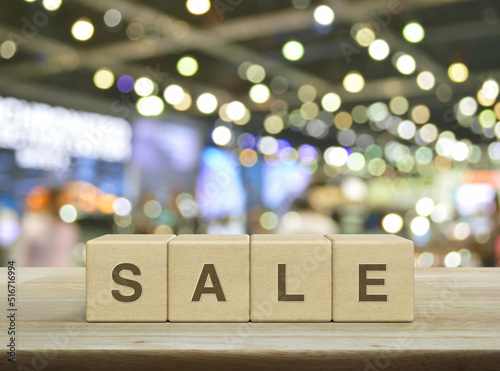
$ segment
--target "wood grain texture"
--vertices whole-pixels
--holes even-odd
[[[92,370],[116,368],[122,370],[188,370],[193,369],[216,370],[242,370],[247,369],[270,370],[334,370],[390,370],[394,369],[417,370],[437,369],[442,370],[497,370],[500,362],[500,269],[489,268],[469,269],[415,269],[415,321],[411,323],[156,323],[86,323],[85,318],[85,268],[18,268],[18,362],[15,368],[23,364],[25,370]],[[0,269],[0,288],[6,293],[6,269]],[[7,365],[5,353],[0,359],[0,369],[15,369]],[[7,336],[2,330],[2,340]]]

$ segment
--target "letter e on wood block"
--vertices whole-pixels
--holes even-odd
[[[331,256],[332,252],[331,242],[322,236],[310,234],[284,235],[262,235],[251,235],[251,252],[250,256],[251,274],[251,320],[255,322],[331,322],[331,302],[332,273]]]
[[[249,322],[249,235],[180,235],[169,242],[168,252],[169,258],[168,272],[169,312],[169,322]]]
[[[87,261],[86,270],[86,317],[88,322],[167,322],[167,242],[176,235],[157,235],[107,235],[88,241],[86,252]]]
[[[333,322],[412,322],[414,317],[414,242],[395,235],[332,235],[325,236],[332,241],[333,249]]]

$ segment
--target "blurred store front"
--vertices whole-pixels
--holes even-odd
[[[500,5],[494,1],[344,1],[290,0],[256,1],[108,1],[16,0],[0,5],[0,248],[2,264],[14,257],[20,266],[84,266],[86,240],[108,233],[395,233],[414,240],[416,267],[500,266],[500,132],[499,69]]]

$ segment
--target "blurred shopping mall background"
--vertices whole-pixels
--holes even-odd
[[[9,0],[0,4],[0,254],[2,266],[13,257],[20,266],[84,266],[86,241],[105,233],[396,233],[415,241],[415,266],[499,266],[500,111],[499,90],[500,69],[500,3],[494,0],[105,0]]]

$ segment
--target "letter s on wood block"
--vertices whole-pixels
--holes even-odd
[[[86,257],[86,318],[88,322],[167,322],[167,244],[175,235],[152,234],[150,235],[128,234],[102,236],[87,242]]]
[[[115,299],[121,302],[133,302],[139,300],[142,295],[142,287],[139,282],[121,277],[120,274],[123,270],[127,270],[131,271],[135,275],[141,275],[140,269],[136,265],[129,263],[122,263],[115,266],[112,272],[112,278],[114,282],[121,285],[129,287],[134,289],[134,294],[127,296],[123,295],[117,290],[112,290],[111,293]]]

